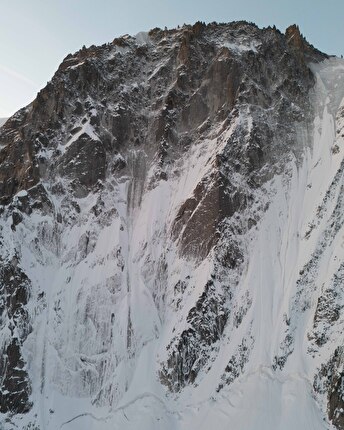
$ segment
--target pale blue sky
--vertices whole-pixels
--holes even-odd
[[[308,40],[319,49],[331,54],[344,55],[344,0],[191,0],[97,0],[0,0],[0,117],[8,116],[34,99],[38,90],[43,87],[52,76],[61,61],[68,53],[77,51],[82,45],[100,44],[111,41],[115,37],[126,33],[133,34],[155,27],[173,27],[187,23],[193,23],[198,20],[209,22],[214,21],[225,22],[243,19],[255,22],[258,26],[263,27],[275,24],[282,32],[290,24],[297,23]]]

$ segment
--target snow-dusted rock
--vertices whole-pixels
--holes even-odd
[[[50,83],[30,106],[16,113],[0,130],[0,237],[1,278],[0,329],[0,410],[5,429],[174,429],[222,428],[268,430],[344,428],[342,416],[343,356],[343,145],[344,61],[326,57],[306,42],[294,25],[284,35],[272,28],[260,30],[254,24],[240,23],[185,26],[177,30],[155,30],[132,37],[125,36],[99,48],[93,46],[66,57]]]

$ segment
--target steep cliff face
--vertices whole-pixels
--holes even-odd
[[[284,34],[272,28],[261,30],[252,24],[238,23],[185,26],[177,30],[155,30],[132,37],[125,36],[103,46],[87,48],[66,57],[48,86],[41,91],[33,103],[10,118],[0,130],[1,267],[0,338],[0,412],[5,429],[88,429],[184,429],[203,428],[265,429],[344,428],[342,391],[343,369],[343,192],[343,133],[344,61],[334,58],[329,59],[306,42],[295,25]]]

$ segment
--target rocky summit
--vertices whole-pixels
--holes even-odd
[[[344,60],[324,55],[307,42],[295,24],[283,32],[245,22],[198,24],[171,30],[157,28],[134,37],[126,35],[100,47],[91,46],[66,57],[52,79],[31,104],[14,114],[0,129],[0,428],[4,430],[88,430],[193,430],[200,429],[267,430],[344,429],[344,175]]]

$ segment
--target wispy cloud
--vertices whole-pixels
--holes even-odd
[[[2,72],[13,78],[22,82],[26,84],[35,89],[36,89],[40,86],[39,85],[30,79],[23,75],[7,67],[0,64],[0,72]]]

